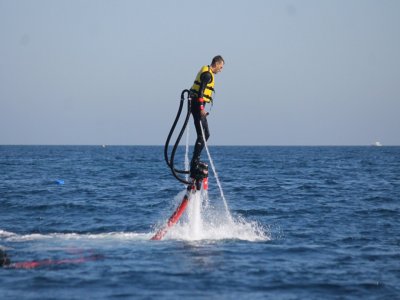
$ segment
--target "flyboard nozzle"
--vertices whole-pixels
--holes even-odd
[[[206,163],[202,162],[198,162],[191,170],[191,175],[190,175],[193,180],[193,181],[195,184],[196,190],[200,190],[201,188],[202,183],[204,179],[208,178],[208,166]],[[189,185],[188,189],[190,187]]]

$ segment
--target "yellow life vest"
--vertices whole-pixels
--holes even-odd
[[[211,70],[210,66],[206,65],[201,68],[201,69],[198,73],[195,80],[193,85],[191,88],[191,92],[194,94],[198,96],[199,94],[201,81],[200,79],[201,75],[205,72],[209,72],[211,75],[211,80],[206,86],[204,90],[203,95],[204,102],[205,102],[209,103],[213,101],[212,96],[212,95],[214,91],[214,75],[212,71]]]

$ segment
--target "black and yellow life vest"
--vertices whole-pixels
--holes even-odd
[[[198,73],[195,80],[193,85],[191,88],[191,92],[194,94],[198,96],[199,94],[201,81],[200,79],[201,75],[205,72],[209,72],[211,75],[211,80],[206,86],[204,90],[203,95],[204,102],[205,102],[209,103],[213,101],[212,96],[212,95],[214,91],[214,75],[212,71],[211,70],[210,66],[206,65],[201,68],[201,69]]]

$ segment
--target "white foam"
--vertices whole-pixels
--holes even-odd
[[[210,203],[206,192],[196,193],[191,195],[187,209],[179,222],[174,227],[170,228],[164,239],[172,239],[192,241],[205,240],[218,240],[233,239],[251,241],[262,241],[271,240],[267,230],[255,221],[247,221],[240,216],[234,217],[229,213],[218,211],[209,204]]]
[[[172,228],[165,238],[170,239],[186,240],[190,241],[199,240],[222,240],[231,239],[251,241],[265,241],[270,240],[270,238],[262,227],[257,222],[249,222],[239,218],[237,219],[232,219],[232,222],[215,222],[217,223],[209,222],[203,223],[202,230],[200,234],[193,231],[190,225],[187,223],[182,222]]]
[[[0,229],[0,238],[6,238],[14,235],[16,234],[11,232],[5,231]]]
[[[59,240],[72,241],[77,240],[82,241],[99,240],[97,241],[134,240],[146,240],[151,237],[151,233],[122,232],[114,232],[94,234],[90,233],[65,233],[31,234],[21,235],[1,230],[0,231],[0,237],[4,238],[4,240],[14,242],[20,242],[40,240]]]

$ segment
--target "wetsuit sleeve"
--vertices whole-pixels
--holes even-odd
[[[205,72],[201,74],[200,79],[200,85],[199,94],[199,98],[203,98],[204,91],[207,85],[211,80],[211,74],[209,72]]]

